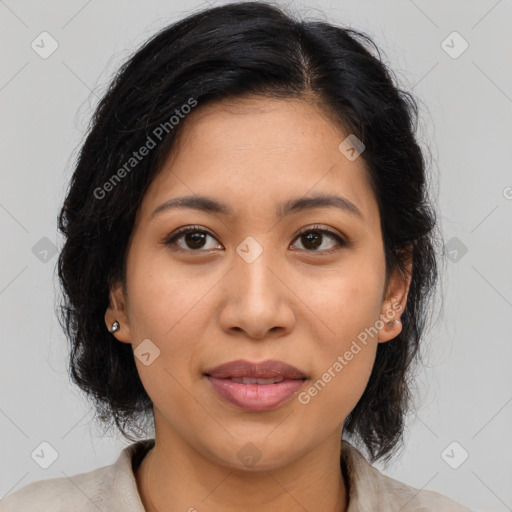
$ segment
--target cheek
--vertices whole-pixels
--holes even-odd
[[[129,312],[132,343],[137,355],[139,345],[144,340],[150,340],[147,344],[149,351],[157,354],[150,366],[146,366],[141,360],[135,359],[143,384],[152,398],[161,394],[161,389],[165,389],[167,394],[179,394],[179,383],[186,385],[197,370],[191,367],[200,331],[204,328],[201,322],[206,321],[207,315],[204,309],[205,305],[204,296],[208,289],[208,285],[191,286],[191,281],[161,258],[145,263],[141,260],[132,269],[129,293],[130,297]]]
[[[180,420],[176,411],[187,411],[193,406],[189,390],[197,374],[197,368],[193,366],[197,344],[202,327],[200,323],[205,314],[201,314],[201,298],[204,294],[199,287],[192,287],[189,282],[159,272],[155,269],[138,282],[137,298],[132,301],[135,336],[139,341],[150,339],[149,352],[154,351],[157,355],[150,365],[143,364],[142,359],[135,358],[139,375],[145,389],[157,408],[167,413],[169,421],[178,423]],[[134,351],[140,351],[134,342]]]
[[[317,379],[313,379],[310,384],[298,397],[298,401],[304,409],[304,420],[317,424],[318,428],[330,431],[338,425],[342,424],[346,418],[354,408],[361,397],[367,385],[371,372],[375,355],[374,347],[361,347],[360,353],[353,355],[352,361],[333,361]]]
[[[324,340],[321,344],[325,346],[332,357],[333,351],[340,353],[347,349],[353,339],[360,337],[365,338],[364,333],[371,333],[366,336],[371,342],[371,336],[375,334],[375,326],[380,317],[381,307],[381,298],[384,281],[384,268],[377,262],[356,257],[345,260],[340,268],[333,272],[322,276],[315,276],[315,286],[312,280],[300,293],[307,298],[307,303],[314,312],[322,328],[323,335],[316,340]]]
[[[308,295],[308,303],[321,321],[317,323],[320,327],[315,336],[314,365],[317,372],[302,397],[298,397],[300,403],[311,408],[312,417],[326,417],[325,411],[331,411],[329,422],[341,422],[352,410],[363,393],[372,371],[377,347],[378,321],[380,317],[381,299],[384,269],[377,264],[359,259],[352,265],[346,264],[346,271],[336,273],[323,281],[324,285]]]
[[[164,250],[157,253],[138,258],[137,263],[132,265],[130,287],[130,318],[134,319],[136,329],[146,337],[153,337],[163,343],[182,338],[175,335],[176,331],[181,329],[180,324],[191,316],[197,315],[197,311],[201,306],[201,302],[209,287],[207,281],[196,279],[192,285],[190,271],[185,272],[180,266],[172,263]]]

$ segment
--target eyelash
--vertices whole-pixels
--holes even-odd
[[[216,237],[208,231],[203,229],[199,226],[189,226],[187,227],[181,228],[167,237],[163,244],[167,246],[173,245],[179,238],[189,233],[197,233],[206,234],[214,238]],[[312,226],[304,229],[297,234],[294,240],[304,235],[312,232],[324,234],[335,239],[341,248],[349,245],[349,243],[339,235],[333,231],[322,228],[316,225]],[[322,251],[310,250],[304,250],[310,253],[330,254],[340,249],[330,249]],[[196,250],[192,249],[183,249],[179,248],[178,251],[185,252],[208,252],[210,251],[199,249]]]

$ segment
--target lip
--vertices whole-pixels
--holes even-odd
[[[240,409],[253,412],[261,412],[277,408],[292,398],[304,384],[308,377],[301,371],[295,367],[281,361],[269,360],[258,363],[244,360],[237,360],[223,364],[205,372],[205,376],[218,396]],[[246,384],[230,380],[242,378],[275,379],[282,379],[281,381],[271,384],[250,383]]]
[[[295,379],[303,379],[308,377],[304,373],[295,367],[279,360],[268,360],[260,362],[253,362],[245,360],[237,360],[222,364],[212,369],[206,371],[205,374],[219,379],[232,378],[274,378]]]

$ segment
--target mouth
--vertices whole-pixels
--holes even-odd
[[[238,360],[223,364],[207,371],[204,375],[211,385],[211,389],[222,399],[239,409],[254,412],[260,412],[274,409],[289,401],[300,389],[308,378],[303,372],[295,367],[281,361],[271,360],[258,363],[242,360]]]
[[[238,378],[234,377],[229,379],[233,382],[236,382],[242,384],[251,385],[249,384],[269,385],[278,383],[284,381],[285,379],[284,377],[274,378],[258,378],[248,377]]]

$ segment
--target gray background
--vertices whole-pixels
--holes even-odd
[[[382,468],[386,474],[419,488],[434,489],[476,510],[501,511],[512,510],[512,389],[511,362],[512,300],[511,239],[512,183],[512,69],[510,63],[512,7],[511,1],[326,1],[288,4],[298,13],[364,30],[374,39],[405,88],[414,92],[422,105],[421,143],[432,148],[434,187],[445,245],[446,268],[442,277],[444,302],[436,301],[442,313],[425,341],[427,366],[418,374],[417,410],[408,423],[405,448],[390,466]],[[67,376],[67,344],[53,311],[59,292],[54,272],[61,239],[56,230],[56,216],[90,117],[114,70],[144,41],[158,29],[200,7],[224,3],[161,1],[28,1],[0,0],[1,66],[0,70],[1,152],[0,223],[3,242],[0,261],[1,368],[0,407],[0,498],[35,480],[69,476],[113,463],[127,442],[119,437],[102,437],[91,420],[93,411]],[[47,469],[41,468],[30,455],[46,440],[59,455]],[[49,36],[38,36],[45,31],[58,43],[57,51],[44,60],[31,46],[46,37],[44,47],[50,49]],[[470,46],[458,56],[464,39]],[[470,456],[455,470],[463,459],[464,451]]]

